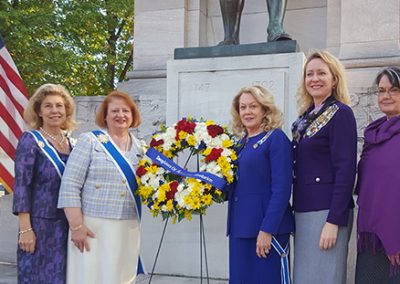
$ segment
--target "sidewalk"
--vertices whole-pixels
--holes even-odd
[[[190,284],[201,283],[208,284],[207,280],[203,278],[203,281],[199,278],[180,277],[174,276],[154,275],[152,279],[151,283],[156,284]],[[17,284],[17,272],[16,265],[2,262],[0,262],[0,284]],[[149,282],[150,276],[148,275],[139,275],[136,284],[146,284]],[[228,280],[210,280],[209,284],[228,284]]]

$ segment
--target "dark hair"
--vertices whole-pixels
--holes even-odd
[[[393,86],[399,88],[400,88],[400,68],[398,67],[386,67],[378,73],[375,80],[375,84],[378,86],[380,81],[383,76],[387,76],[387,77],[392,85]]]

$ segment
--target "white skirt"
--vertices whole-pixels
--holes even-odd
[[[140,228],[138,220],[122,220],[99,218],[84,216],[84,223],[95,235],[95,239],[89,238],[90,251],[81,253],[70,240],[68,246],[67,269],[67,284],[122,284],[135,283],[140,247]]]

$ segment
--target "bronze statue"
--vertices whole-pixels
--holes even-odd
[[[241,15],[243,10],[245,0],[220,0],[220,6],[222,14],[223,23],[224,27],[224,40],[218,44],[220,45],[226,45],[239,44],[239,35]],[[269,16],[269,22],[267,30],[268,36],[267,38],[268,42],[274,41],[287,40],[291,40],[291,36],[285,32],[283,28],[283,24],[286,7],[287,0],[266,0]]]

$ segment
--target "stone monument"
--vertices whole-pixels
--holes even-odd
[[[166,122],[168,105],[168,122],[175,120],[181,110],[176,109],[191,102],[183,94],[187,93],[190,98],[196,98],[200,110],[193,107],[189,110],[197,115],[207,107],[209,99],[201,101],[201,95],[213,99],[222,94],[215,91],[215,86],[221,84],[224,101],[219,101],[221,113],[230,107],[226,105],[238,86],[224,82],[226,74],[233,74],[222,66],[231,61],[230,57],[210,58],[206,64],[193,56],[174,61],[176,47],[185,48],[211,47],[218,44],[224,37],[224,33],[220,2],[213,0],[191,0],[187,1],[175,0],[135,0],[135,26],[134,71],[129,74],[130,81],[119,84],[118,88],[131,94],[139,103],[143,117],[143,122],[138,134],[142,138],[147,139],[161,124]],[[342,60],[346,68],[348,84],[359,129],[360,145],[363,129],[368,122],[380,115],[376,108],[375,100],[370,91],[372,81],[379,69],[388,65],[400,65],[400,4],[398,0],[374,1],[372,5],[363,0],[346,1],[310,0],[288,0],[285,15],[285,29],[298,43],[300,52],[306,53],[311,49],[327,49]],[[169,226],[167,230],[174,230],[172,235],[167,232],[166,242],[161,251],[155,273],[199,276],[196,239],[198,223],[194,220],[190,223]],[[213,246],[208,248],[211,277],[227,278],[227,243],[224,234],[225,220],[225,210],[218,205],[209,209],[205,221],[207,239]],[[262,42],[266,44],[265,22],[269,15],[264,0],[246,0],[241,16],[240,30],[240,45],[219,46],[227,49]],[[142,252],[147,268],[151,267],[156,251],[163,224],[159,219],[153,219],[144,207],[142,227]],[[355,239],[353,234],[350,244],[348,267],[348,284],[354,283]],[[271,75],[276,80],[287,80],[290,68],[277,69],[272,75],[262,71],[267,82]],[[286,98],[295,113],[293,97],[295,93],[291,88]],[[190,73],[185,65],[186,60],[191,62],[194,72],[198,75],[199,83],[195,82],[195,74]],[[238,83],[242,85],[260,81],[259,78],[248,81],[237,75]],[[262,63],[261,59],[257,68],[245,70],[244,74],[256,73]],[[263,60],[270,60],[270,54],[264,53]],[[286,127],[290,122],[291,115],[285,117]],[[168,63],[168,79],[168,104],[167,101],[167,61]],[[175,100],[175,109],[169,107],[172,103],[171,99]],[[278,95],[285,89],[274,89]],[[286,107],[281,98],[280,106]],[[174,94],[179,88],[182,92]],[[190,94],[191,90],[197,95]],[[187,255],[192,256],[188,261]],[[272,87],[264,82],[267,87]]]

